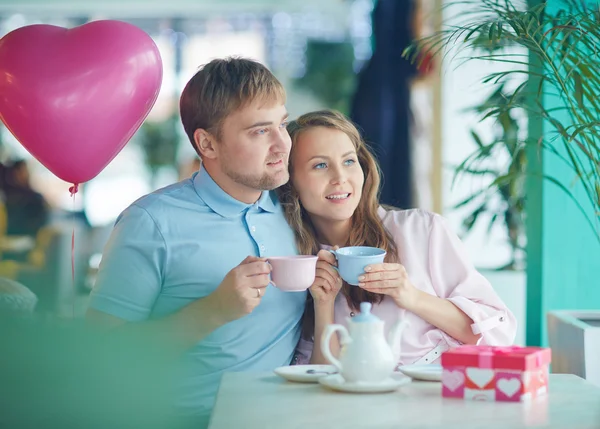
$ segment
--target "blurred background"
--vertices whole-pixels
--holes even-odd
[[[71,27],[101,19],[120,19],[146,30],[159,47],[164,66],[164,77],[159,99],[141,129],[101,174],[83,185],[73,199],[67,191],[70,185],[58,179],[28,154],[0,123],[0,159],[5,174],[0,276],[26,286],[34,296],[35,312],[49,318],[81,319],[107,237],[118,214],[138,197],[189,175],[198,168],[198,160],[184,133],[177,113],[180,91],[199,66],[217,57],[236,55],[253,58],[267,65],[284,84],[288,95],[287,106],[291,119],[316,108],[338,108],[356,122],[380,159],[384,175],[382,202],[404,208],[421,208],[443,214],[463,240],[474,263],[490,281],[520,322],[516,344],[547,344],[546,311],[558,309],[600,309],[599,285],[592,271],[600,273],[600,250],[594,243],[586,247],[594,256],[585,266],[578,262],[583,248],[573,241],[541,240],[558,229],[578,230],[574,237],[589,235],[575,218],[547,222],[547,213],[564,210],[565,201],[526,184],[524,154],[502,150],[487,154],[485,173],[470,170],[456,176],[458,166],[482,143],[514,136],[525,138],[532,127],[523,111],[516,108],[503,117],[485,114],[506,100],[502,95],[525,82],[517,77],[505,86],[482,85],[481,78],[499,69],[496,63],[469,62],[459,67],[426,56],[416,65],[401,56],[412,40],[426,37],[454,19],[443,7],[446,0],[105,0],[1,0],[0,5],[0,36],[22,26],[40,23]],[[570,283],[548,284],[549,267],[569,263]],[[537,194],[535,210],[540,219],[525,221],[524,205],[528,195]],[[497,181],[509,171],[515,172],[508,181]],[[523,48],[513,47],[513,54],[528,55]],[[536,241],[534,252],[525,250],[532,239]],[[593,323],[596,312],[585,319]],[[568,288],[569,299],[561,295]],[[75,271],[72,279],[72,252]],[[15,291],[15,284],[4,289]]]
[[[98,177],[82,185],[73,199],[68,192],[69,185],[57,178],[31,156],[4,127],[0,128],[0,160],[6,167],[19,160],[25,181],[47,205],[45,217],[37,212],[28,227],[13,224],[26,222],[21,215],[9,216],[8,235],[35,237],[42,226],[59,228],[65,239],[65,249],[59,253],[65,257],[66,271],[55,273],[70,288],[70,242],[72,225],[76,222],[75,246],[78,290],[89,288],[94,280],[87,274],[98,265],[102,248],[119,213],[138,197],[187,176],[198,168],[195,153],[184,134],[178,114],[178,98],[185,84],[201,65],[217,57],[237,55],[253,58],[266,64],[283,83],[288,93],[287,107],[292,118],[314,109],[335,108],[349,115],[361,128],[379,157],[384,173],[383,202],[404,208],[417,207],[445,214],[459,233],[471,210],[451,208],[472,192],[478,178],[466,178],[450,189],[455,168],[474,148],[470,130],[479,119],[474,112],[465,111],[485,101],[467,67],[458,74],[449,69],[439,74],[433,61],[428,61],[420,67],[401,57],[403,46],[434,31],[441,18],[440,1],[429,0],[383,1],[365,0],[295,1],[173,1],[167,5],[157,1],[106,1],[88,2],[39,0],[0,5],[0,36],[22,26],[40,23],[71,27],[99,19],[119,19],[132,23],[149,33],[159,47],[164,66],[163,84],[158,100],[145,123],[123,150]],[[465,237],[477,267],[495,269],[512,263],[513,251],[501,221],[488,230],[483,220]],[[25,257],[26,239],[14,245],[20,249],[3,255]],[[67,294],[65,313],[71,311]],[[481,218],[491,217],[493,213],[480,213]]]

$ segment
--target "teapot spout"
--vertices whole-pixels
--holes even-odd
[[[405,328],[410,326],[409,322],[405,320],[398,320],[392,327],[388,335],[388,344],[390,347],[394,356],[395,362],[399,362],[401,350],[400,344],[402,332]]]

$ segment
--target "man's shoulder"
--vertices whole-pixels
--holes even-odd
[[[199,210],[207,206],[195,191],[192,183],[188,180],[184,180],[159,189],[151,193],[144,195],[133,202],[121,213],[120,218],[127,214],[134,212],[139,213],[144,213],[156,220],[160,220],[164,218],[171,219],[179,213],[183,213],[192,209]]]

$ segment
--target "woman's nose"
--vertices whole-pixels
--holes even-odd
[[[338,184],[345,183],[346,181],[346,176],[344,172],[340,169],[336,169],[331,172],[333,172],[332,181],[331,179],[332,184]]]

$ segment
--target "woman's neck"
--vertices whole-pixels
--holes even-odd
[[[343,247],[347,245],[349,239],[352,223],[351,219],[340,221],[335,221],[323,219],[319,217],[314,217],[311,219],[316,231],[319,243],[326,245]]]

